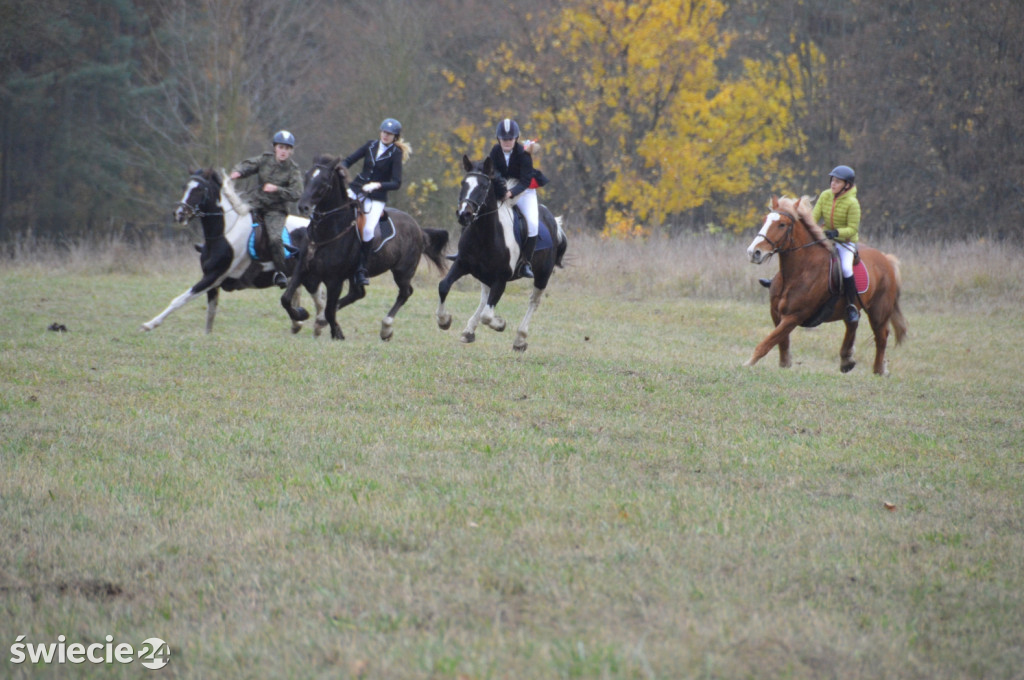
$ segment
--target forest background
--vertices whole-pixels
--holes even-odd
[[[1024,4],[1016,0],[587,0],[498,2],[494,0],[302,0],[40,0],[0,2],[0,245],[33,239],[58,241],[119,236],[135,240],[178,235],[170,211],[189,169],[224,166],[269,149],[271,133],[285,127],[297,135],[296,159],[304,170],[318,153],[347,154],[372,137],[384,116],[401,119],[414,152],[393,204],[416,214],[424,225],[451,228],[461,154],[481,157],[491,145],[497,120],[509,115],[543,145],[538,165],[554,180],[542,198],[574,228],[616,237],[654,233],[740,231],[758,226],[769,194],[814,195],[826,186],[827,172],[840,162],[856,167],[865,227],[878,234],[946,239],[1017,236],[1024,202],[1024,146],[1018,121],[1024,102]]]

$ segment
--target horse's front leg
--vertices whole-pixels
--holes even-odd
[[[438,283],[439,300],[439,304],[435,315],[439,328],[443,330],[448,330],[452,322],[452,315],[446,310],[445,303],[446,299],[449,292],[454,283],[468,272],[463,266],[460,260],[456,260],[445,277]]]
[[[527,338],[530,320],[533,314],[539,306],[543,293],[543,289],[534,287],[531,292],[527,310],[518,328],[516,336],[513,345],[513,349],[520,352],[524,351],[528,348]]]
[[[207,299],[206,332],[207,334],[211,334],[213,329],[214,321],[218,305],[219,293],[219,287],[210,289],[207,292]]]
[[[769,335],[756,346],[752,356],[742,365],[750,367],[755,364],[769,352],[772,348],[781,343],[784,339],[788,339],[790,333],[799,324],[799,319],[794,316],[790,315],[781,317],[780,321]]]
[[[141,329],[145,331],[150,331],[161,325],[166,318],[176,310],[201,293],[194,286],[172,300],[170,304],[158,315],[149,321],[142,324]]]
[[[465,343],[472,343],[475,339],[475,331],[478,326],[487,306],[490,288],[481,282],[481,298],[478,306],[474,313],[469,319],[466,327],[461,335],[460,340]],[[493,317],[493,307],[492,309],[492,319]]]
[[[483,310],[481,318],[482,322],[494,330],[502,333],[506,327],[506,322],[502,317],[496,316],[496,306],[502,297],[506,288],[507,282],[503,281],[499,281],[492,286],[487,296],[486,304]]]
[[[293,322],[293,332],[297,332],[301,327],[301,322],[309,319],[309,313],[299,305],[299,286],[301,277],[296,272],[289,280],[288,285],[281,295],[280,302],[282,306],[286,311]]]
[[[791,336],[788,334],[779,339],[778,345],[779,353],[779,364],[780,368],[789,368],[792,364],[790,349],[790,344]],[[781,315],[774,307],[771,312],[773,322],[777,327],[781,319]]]
[[[322,333],[323,329],[328,326],[325,315],[326,301],[326,295],[323,285],[322,287],[319,282],[314,286],[306,288],[313,299],[316,310],[316,320],[313,329],[314,337],[319,337]]]
[[[343,286],[344,280],[329,281],[326,285],[325,315],[327,323],[331,329],[331,338],[337,340],[343,340],[345,339],[339,324],[337,322],[338,301]]]

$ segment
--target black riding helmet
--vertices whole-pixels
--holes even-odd
[[[518,139],[520,135],[520,130],[518,125],[514,119],[506,118],[499,123],[496,130],[496,135],[497,139],[502,140]]]

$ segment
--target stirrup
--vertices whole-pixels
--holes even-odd
[[[763,278],[759,278],[758,281],[762,286],[766,288],[770,288],[771,283],[770,279]]]
[[[860,316],[858,310],[854,304],[847,304],[847,321],[850,323],[855,323],[859,322]]]
[[[524,261],[518,269],[520,276],[524,278],[534,278],[534,274],[531,267],[529,262]]]
[[[458,256],[458,252],[453,254],[449,254],[445,256],[447,260],[453,261],[457,260]]]
[[[278,271],[274,275],[273,283],[283,289],[287,287],[288,283],[288,279],[282,272]]]

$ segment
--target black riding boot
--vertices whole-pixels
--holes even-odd
[[[537,236],[528,236],[525,241],[521,250],[519,261],[517,264],[517,271],[525,278],[534,278],[534,274],[532,270],[531,263],[532,257],[534,253],[537,239]]]
[[[358,285],[363,286],[369,285],[369,281],[367,269],[367,262],[369,253],[372,245],[372,241],[361,241],[359,259],[357,270],[355,276],[355,281]]]
[[[856,305],[857,299],[857,292],[855,278],[851,277],[844,277],[843,284],[845,294],[847,301],[847,321],[851,323],[858,323],[860,316]]]

